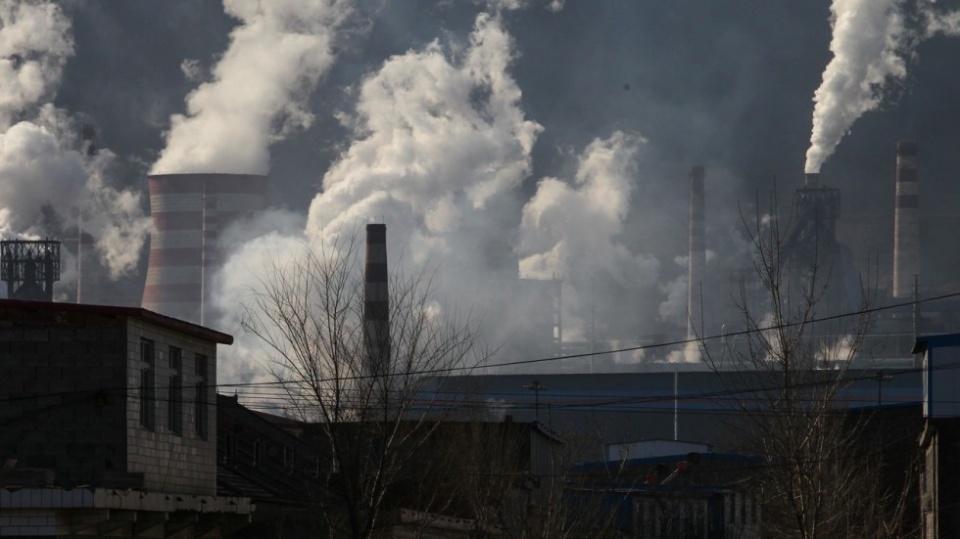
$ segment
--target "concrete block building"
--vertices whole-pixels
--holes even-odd
[[[217,498],[216,395],[216,346],[233,342],[229,335],[137,308],[0,300],[0,529],[17,530],[19,535],[133,534],[151,523],[163,533],[182,531],[190,537],[201,527],[216,537],[228,514],[240,521],[251,511],[248,498]],[[208,515],[202,527],[198,518],[171,524],[170,515]]]

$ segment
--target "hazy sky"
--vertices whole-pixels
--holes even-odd
[[[110,186],[131,196],[145,190],[148,170],[177,171],[173,156],[161,161],[173,116],[199,112],[219,123],[216,132],[235,139],[217,145],[242,149],[250,138],[257,150],[224,158],[238,166],[269,169],[271,203],[302,216],[310,232],[324,235],[322,223],[367,211],[386,216],[403,249],[450,257],[454,264],[478,266],[514,256],[526,274],[544,276],[556,271],[575,281],[569,300],[585,308],[588,282],[594,303],[614,305],[630,294],[631,315],[624,317],[623,305],[605,307],[611,334],[637,331],[651,320],[675,319],[687,245],[687,171],[694,164],[706,165],[708,247],[718,253],[715,269],[738,252],[738,204],[751,204],[756,190],[777,188],[784,208],[801,182],[810,145],[815,94],[833,57],[830,1],[777,2],[693,0],[610,2],[366,0],[312,3],[276,2],[268,12],[257,11],[255,0],[196,0],[71,0],[60,3],[72,27],[73,54],[65,58],[50,101],[71,119],[96,125],[101,145],[117,156],[110,166]],[[915,140],[920,148],[920,201],[929,218],[923,222],[923,267],[931,284],[946,283],[960,251],[942,231],[960,197],[960,105],[960,39],[935,36],[906,42],[866,70],[900,72],[897,80],[876,89],[874,108],[856,119],[822,167],[822,182],[843,190],[843,218],[880,239],[869,244],[883,263],[891,258],[895,146],[897,140]],[[858,21],[891,31],[917,24],[916,9],[934,3],[883,1],[904,9],[903,20]],[[478,257],[460,256],[451,244],[482,252]],[[378,202],[369,196],[380,185],[391,201]],[[281,39],[299,32],[314,39],[290,43]],[[960,2],[940,0],[937,10],[958,9]],[[835,0],[834,7],[852,10],[857,0]],[[182,170],[204,168],[193,161]]]

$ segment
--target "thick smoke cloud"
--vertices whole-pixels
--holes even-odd
[[[580,157],[573,185],[555,178],[547,178],[539,181],[536,193],[523,208],[523,218],[520,229],[520,269],[523,276],[544,279],[561,277],[568,285],[564,299],[565,330],[571,340],[588,340],[589,314],[597,286],[615,289],[620,297],[639,297],[639,289],[655,285],[659,277],[660,262],[653,256],[633,253],[619,239],[628,213],[638,171],[636,160],[637,147],[644,139],[617,132],[608,138],[592,141]]]
[[[82,198],[87,175],[82,161],[78,152],[64,152],[56,138],[48,129],[31,122],[19,122],[0,135],[0,198],[3,206],[0,210],[0,233],[4,236],[44,237],[56,229],[56,223],[49,223],[52,216],[44,212],[75,207],[76,201]]]
[[[109,151],[99,151],[89,145],[94,142],[79,140],[77,124],[65,113],[48,102],[55,95],[65,62],[74,53],[70,22],[56,4],[45,2],[23,2],[3,1],[0,5],[0,125],[0,213],[0,236],[26,238],[61,237],[68,228],[84,220],[84,231],[94,236],[100,260],[112,278],[120,277],[135,268],[150,223],[143,214],[138,193],[117,189],[110,185],[107,175],[113,156]]]
[[[187,113],[172,116],[166,147],[153,167],[152,173],[192,172],[267,173],[269,166],[269,147],[273,142],[283,139],[293,131],[309,127],[315,118],[305,104],[319,79],[334,64],[333,33],[349,12],[347,0],[326,0],[318,2],[304,2],[297,0],[224,0],[224,7],[227,14],[242,22],[231,34],[230,46],[212,71],[212,80],[202,84],[186,97]],[[191,76],[196,76],[196,65],[187,62]]]
[[[490,240],[503,233],[489,214],[497,205],[494,199],[512,191],[531,173],[530,151],[542,127],[526,118],[519,107],[520,89],[506,71],[513,57],[511,38],[502,27],[499,18],[484,14],[478,17],[466,48],[458,59],[435,41],[424,49],[391,58],[361,85],[356,115],[346,120],[358,138],[324,176],[323,192],[312,201],[306,233],[311,238],[330,238],[371,220],[384,220],[396,234],[391,241],[407,250],[414,263],[424,263],[437,256],[473,258],[470,250],[461,247],[473,244],[475,239],[459,242],[458,237],[482,232],[470,227],[491,225]],[[486,212],[483,221],[476,218]]]
[[[220,63],[258,15],[210,1],[50,2],[0,0],[3,6],[59,6],[73,20],[59,36],[78,44],[65,58],[61,85],[47,84],[40,97],[9,117],[7,128],[26,119],[62,151],[52,163],[81,162],[87,176],[62,181],[62,191],[76,190],[81,201],[93,176],[122,196],[105,198],[125,208],[146,207],[144,178],[163,151],[171,116],[181,112],[183,123],[218,120],[203,136],[219,143],[222,132],[237,150],[249,141],[258,148],[209,167],[228,172],[245,166],[269,167],[271,200],[293,213],[277,213],[253,230],[238,230],[232,243],[249,258],[234,257],[224,277],[236,277],[269,249],[296,248],[372,220],[387,221],[392,254],[453,269],[466,281],[489,272],[516,275],[519,258],[550,254],[549,230],[538,231],[543,243],[530,250],[523,210],[546,177],[566,186],[571,199],[584,200],[577,171],[594,141],[610,144],[611,133],[643,133],[648,142],[637,145],[626,211],[608,244],[660,262],[658,285],[633,284],[627,289],[598,269],[578,284],[562,273],[567,319],[580,327],[563,335],[629,340],[634,335],[660,343],[683,325],[685,286],[683,258],[687,250],[686,173],[694,163],[707,167],[707,246],[718,254],[707,264],[717,302],[729,303],[738,263],[746,260],[738,211],[777,183],[782,211],[787,211],[810,145],[812,97],[837,52],[827,47],[843,25],[831,23],[831,10],[860,4],[827,0],[780,2],[692,0],[619,2],[383,0],[353,0],[348,15],[330,12],[329,45],[311,42],[337,57],[315,81],[290,76],[284,89],[258,93],[268,103],[252,112],[233,94],[238,117],[211,105],[194,115],[191,98],[220,83]],[[896,62],[885,64],[884,50],[904,59],[907,78],[877,78],[886,97],[869,113],[836,132],[844,142],[832,149],[822,182],[843,187],[843,213],[837,230],[858,261],[879,256],[881,273],[889,270],[893,197],[893,147],[896,140],[916,140],[920,149],[924,281],[944,292],[954,292],[960,253],[939,231],[958,226],[954,208],[960,188],[953,180],[960,165],[953,132],[960,123],[960,108],[953,105],[960,82],[960,49],[952,39],[924,39],[950,34],[957,0],[883,0],[866,5],[867,14],[892,6],[862,38],[880,47],[880,68],[865,71],[868,79]],[[489,25],[511,35],[506,71],[513,93],[512,112],[491,113],[492,86],[465,75],[479,10],[501,10]],[[38,118],[38,108],[49,102],[78,122],[94,124],[106,150],[91,158],[67,135],[76,128]],[[0,199],[18,233],[45,234],[51,229],[30,223],[71,222],[73,207],[60,208],[50,220],[47,210],[10,214],[14,199]],[[470,283],[483,294],[459,295],[462,307],[481,309],[494,278]],[[893,16],[907,29],[903,43],[889,47],[882,35],[897,34]],[[913,26],[916,7],[937,14],[923,30]],[[707,321],[733,329],[735,317],[707,312]],[[293,30],[279,23],[260,27],[263,36]],[[200,169],[184,149],[178,171]],[[253,79],[230,76],[245,97]],[[4,68],[32,60],[62,65],[23,53]],[[257,124],[249,130],[216,123],[221,120]],[[92,233],[99,210],[82,217]],[[130,289],[141,287],[143,260]],[[301,61],[295,54],[281,54],[274,61]],[[274,241],[249,242],[270,232]],[[862,52],[854,42],[846,59]],[[290,71],[270,65],[282,79]],[[850,78],[851,92],[862,87]]]
[[[814,94],[813,126],[810,147],[807,152],[805,172],[819,172],[823,163],[833,152],[843,136],[847,134],[853,123],[865,113],[876,108],[883,99],[882,87],[890,79],[902,79],[906,74],[906,65],[899,50],[905,43],[906,36],[901,7],[903,0],[834,0],[831,6],[833,36],[829,47],[834,56],[824,71],[822,84]]]
[[[0,133],[4,132],[31,107],[51,97],[60,79],[63,66],[73,53],[73,43],[70,31],[70,23],[56,4],[49,2],[26,2],[15,0],[1,0],[0,5]]]
[[[324,177],[323,191],[314,199],[302,234],[271,233],[240,245],[223,270],[218,298],[222,312],[237,312],[237,301],[258,285],[273,261],[287,259],[306,248],[331,248],[371,220],[387,222],[392,264],[403,259],[416,266],[442,266],[444,299],[452,305],[459,299],[474,305],[477,279],[493,270],[510,271],[485,258],[483,249],[469,247],[500,241],[510,233],[498,212],[530,172],[530,151],[542,127],[525,118],[518,106],[521,92],[507,70],[513,59],[512,40],[496,15],[478,15],[468,42],[463,48],[434,41],[421,50],[391,57],[360,86],[355,115],[342,117],[357,137]],[[242,350],[226,375],[246,379],[264,372],[247,348],[254,344],[239,340]],[[463,294],[468,280],[474,284],[470,296]]]
[[[960,12],[937,9],[936,3],[920,1],[919,6],[912,6],[905,0],[835,0],[831,6],[833,35],[830,48],[834,55],[823,74],[823,82],[814,94],[813,128],[810,147],[807,152],[805,172],[818,172],[826,159],[832,155],[840,141],[850,130],[854,122],[867,112],[874,110],[884,102],[886,91],[893,83],[903,81],[907,75],[908,60],[916,55],[915,51],[921,41],[937,35],[960,36]],[[919,29],[910,23],[909,8],[915,8],[919,22]]]

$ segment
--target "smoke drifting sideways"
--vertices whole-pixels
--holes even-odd
[[[387,223],[390,262],[393,272],[405,267],[438,267],[437,298],[472,298],[492,277],[497,261],[484,259],[484,244],[495,243],[509,251],[509,230],[503,229],[510,209],[516,205],[512,192],[530,173],[530,152],[541,127],[525,118],[518,106],[521,93],[506,71],[512,59],[512,42],[497,17],[485,14],[478,17],[468,43],[444,48],[437,40],[422,49],[389,58],[377,71],[367,76],[360,86],[354,115],[340,118],[354,132],[354,140],[323,177],[323,191],[314,198],[304,228],[296,235],[275,234],[245,243],[226,262],[217,299],[222,313],[238,312],[242,298],[264,278],[269,266],[257,265],[261,260],[287,260],[305,246],[332,249],[342,237],[360,230],[364,224],[373,220]],[[254,343],[244,342],[245,335],[239,334],[225,378],[245,380],[265,374]],[[232,328],[235,320],[222,321]]]
[[[908,24],[907,0],[834,0],[831,6],[831,19],[833,34],[830,46],[833,57],[824,70],[821,84],[814,95],[811,143],[806,155],[805,173],[819,172],[823,164],[833,153],[840,141],[850,130],[854,122],[864,114],[875,109],[883,102],[885,90],[898,81],[902,81],[907,76],[907,61],[920,41],[938,35],[956,36],[960,31],[960,13],[940,13],[935,10],[935,3],[922,0],[917,8],[919,27]]]
[[[881,88],[888,78],[903,78],[906,74],[905,62],[897,51],[905,41],[904,23],[900,7],[902,0],[834,0],[831,6],[833,36],[829,47],[834,56],[824,70],[822,85],[815,91],[811,144],[806,157],[805,172],[819,172],[823,163],[831,154],[855,121],[866,112],[875,109],[882,100]]]
[[[212,80],[202,84],[186,97],[187,113],[174,115],[166,139],[166,146],[151,170],[151,174],[198,172],[267,174],[269,166],[269,148],[271,144],[288,136],[291,132],[309,127],[314,117],[305,104],[317,83],[335,61],[332,49],[335,31],[350,13],[350,3],[345,0],[306,2],[295,0],[224,0],[224,11],[241,22],[231,33],[229,47],[211,72]],[[196,66],[188,63],[192,76],[198,76]]]
[[[641,289],[655,286],[660,276],[660,261],[650,254],[634,254],[620,241],[638,174],[637,153],[639,146],[645,142],[643,138],[616,132],[606,139],[596,139],[588,145],[580,157],[573,184],[554,178],[543,178],[538,184],[536,194],[524,205],[518,250],[521,255],[520,270],[523,275],[540,279],[561,278],[569,284],[564,295],[564,338],[574,341],[596,340],[597,334],[591,319],[596,317],[596,303],[607,306],[625,303],[616,301],[617,297],[641,297]]]
[[[50,102],[55,95],[63,67],[73,52],[70,22],[53,2],[22,2],[2,0],[0,4],[0,178],[0,236],[33,239],[44,237],[62,238],[70,227],[77,234],[76,223],[83,221],[83,232],[94,236],[100,263],[114,280],[135,268],[149,225],[142,212],[138,193],[112,188],[107,175],[114,156],[107,150],[99,150],[80,139],[78,125],[63,111],[55,108]],[[75,254],[65,250],[62,279],[68,283],[74,279]]]

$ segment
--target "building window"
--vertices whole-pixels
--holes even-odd
[[[252,466],[258,466],[262,463],[263,459],[263,443],[261,439],[257,438],[254,443],[253,458]]]
[[[206,440],[208,436],[208,404],[207,400],[208,384],[208,362],[206,356],[198,354],[195,359],[195,373],[197,377],[197,382],[195,386],[195,432],[201,439]]]
[[[140,344],[140,358],[141,362],[140,383],[140,422],[142,426],[150,430],[154,430],[155,424],[155,353],[153,340],[141,339]]]
[[[171,373],[168,386],[168,429],[173,433],[177,435],[182,435],[182,349],[170,346],[169,351],[169,356]]]

